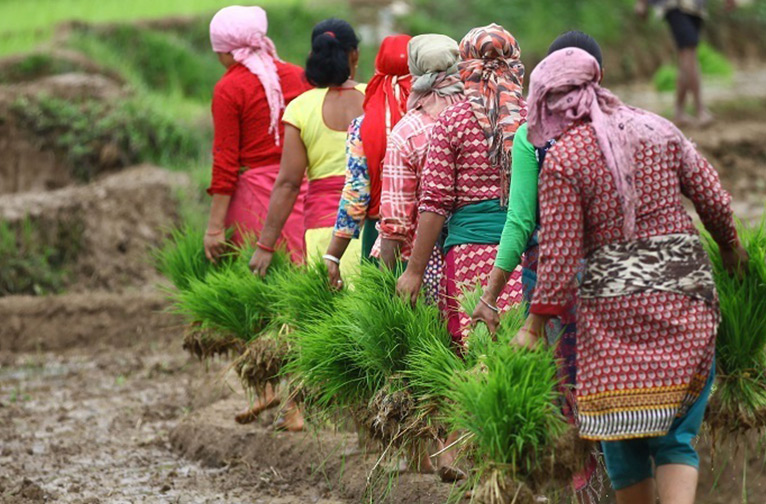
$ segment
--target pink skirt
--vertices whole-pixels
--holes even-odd
[[[461,345],[470,332],[471,328],[471,314],[465,312],[461,306],[464,290],[471,291],[479,283],[485,288],[494,265],[498,245],[488,244],[463,244],[452,247],[445,257],[444,289],[446,310],[445,316],[449,330],[454,341]],[[512,273],[510,280],[499,296],[497,303],[498,308],[503,312],[522,302],[522,292],[521,267],[517,267]]]
[[[237,245],[243,243],[246,236],[251,235],[257,238],[261,231],[267,216],[270,198],[279,170],[279,165],[275,164],[250,169],[240,174],[235,190],[230,202],[225,222],[226,226],[234,228],[232,240]],[[286,248],[294,262],[302,262],[305,248],[304,241],[304,200],[307,188],[305,179],[294,207],[285,224],[277,244]]]

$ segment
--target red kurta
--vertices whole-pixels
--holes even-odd
[[[233,194],[240,169],[244,167],[251,168],[279,164],[283,145],[276,145],[274,134],[268,134],[270,112],[264,89],[259,79],[242,64],[235,64],[228,70],[215,86],[212,104],[214,128],[213,157],[213,171],[211,184],[208,190],[209,194]],[[289,63],[276,62],[282,89],[286,104],[299,95],[310,88],[302,68]],[[280,122],[280,137],[284,138],[284,125]]]

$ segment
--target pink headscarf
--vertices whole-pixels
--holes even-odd
[[[599,145],[614,179],[624,211],[624,232],[628,239],[635,238],[635,209],[637,199],[634,186],[634,156],[642,143],[655,144],[674,138],[681,139],[683,135],[670,122],[649,112],[627,106],[608,90],[600,86],[601,69],[596,59],[585,51],[578,48],[566,48],[550,54],[532,71],[528,104],[528,138],[534,146],[543,147],[549,140],[558,138],[575,122],[589,120],[595,131]]]
[[[273,43],[266,35],[268,24],[266,13],[261,7],[230,6],[222,9],[215,14],[210,24],[210,38],[213,51],[220,53],[231,53],[234,59],[246,67],[259,78],[264,88],[270,109],[270,120],[269,133],[275,135],[276,143],[280,144],[279,124],[281,112],[285,105],[279,77],[275,61],[280,61]]]

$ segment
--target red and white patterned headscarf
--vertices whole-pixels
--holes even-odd
[[[486,26],[472,29],[461,41],[459,70],[465,86],[465,94],[488,141],[490,163],[500,169],[502,177],[501,204],[507,204],[511,165],[511,151],[516,131],[524,122],[526,115],[526,104],[522,94],[524,67],[520,60],[521,53],[517,40],[506,30],[495,23]]]
[[[280,113],[286,107],[275,61],[280,61],[273,43],[266,35],[268,26],[266,12],[260,7],[231,6],[222,9],[215,14],[210,24],[210,38],[213,51],[220,53],[230,53],[236,61],[242,64],[258,77],[264,88],[270,110],[269,133],[274,135],[278,146],[280,142],[279,129]]]
[[[532,72],[529,99],[530,104],[528,137],[533,144],[539,147],[563,134],[572,124],[581,121],[590,121],[607,165],[613,175],[624,213],[624,233],[630,239],[635,236],[635,217],[637,197],[634,185],[634,157],[642,142],[659,143],[673,139],[684,139],[683,135],[672,123],[650,112],[627,106],[608,90],[600,86],[601,68],[596,59],[586,51],[578,48],[566,48],[553,53],[543,60]]]

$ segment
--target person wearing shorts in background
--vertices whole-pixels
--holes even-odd
[[[707,14],[706,9],[707,0],[637,0],[636,7],[636,12],[642,19],[647,17],[649,5],[654,5],[659,8],[664,18],[669,24],[678,52],[678,62],[679,70],[676,91],[676,99],[674,121],[679,126],[697,125],[702,127],[707,126],[713,121],[713,116],[703,104],[701,93],[701,73],[697,53],[702,25]],[[696,117],[689,116],[686,112],[686,99],[688,94],[692,95],[693,104]],[[727,11],[736,8],[736,0],[725,0]]]

